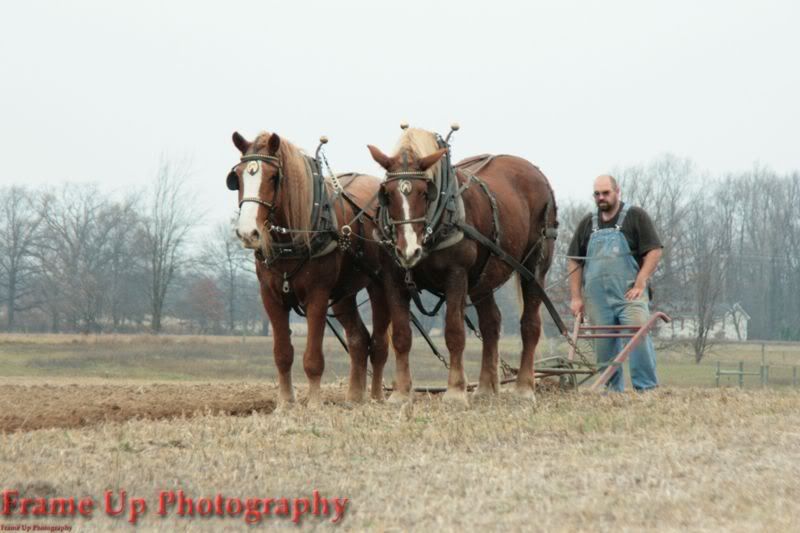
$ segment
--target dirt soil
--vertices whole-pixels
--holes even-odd
[[[204,413],[238,415],[248,415],[253,412],[270,413],[275,409],[275,387],[270,384],[246,383],[219,383],[88,384],[80,383],[48,384],[0,384],[0,432],[28,431],[53,427],[76,428],[91,425],[105,421],[117,422],[132,419],[162,419]]]
[[[45,384],[31,380],[31,383],[0,383],[0,433],[4,433],[52,428],[79,428],[105,422],[121,422],[133,419],[156,420],[183,417],[187,418],[200,414],[217,414],[244,416],[254,413],[270,414],[276,407],[277,388],[273,383],[253,382],[176,383],[148,383],[140,384],[128,382],[51,383]],[[346,406],[344,386],[323,387],[323,399],[325,403]],[[537,388],[539,393],[558,394],[558,387],[543,380]],[[297,399],[302,403],[305,392],[303,387],[298,387]]]

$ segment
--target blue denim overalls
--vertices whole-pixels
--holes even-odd
[[[592,325],[644,325],[650,317],[647,290],[636,301],[625,300],[625,294],[633,285],[640,267],[633,256],[621,228],[629,207],[623,204],[615,227],[599,229],[598,213],[592,215],[592,231],[588,244],[587,256],[583,272],[584,294],[586,314]],[[650,389],[658,385],[655,369],[655,353],[651,337],[649,334],[630,355],[631,381],[635,390]],[[611,361],[623,347],[623,339],[595,339],[595,350],[599,366]],[[621,365],[608,382],[608,389],[621,392],[624,388],[623,369]]]

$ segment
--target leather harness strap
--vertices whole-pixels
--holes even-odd
[[[558,313],[554,305],[546,293],[544,289],[530,270],[472,226],[464,223],[459,223],[458,226],[467,236],[491,250],[500,259],[509,265],[527,281],[531,283],[535,291],[542,301],[562,335],[569,336],[569,331]]]

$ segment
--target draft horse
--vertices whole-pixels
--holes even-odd
[[[540,305],[544,293],[541,287],[552,261],[557,223],[557,209],[553,191],[543,173],[527,160],[510,155],[478,156],[452,166],[449,157],[449,145],[433,132],[411,128],[403,131],[393,155],[386,155],[373,145],[368,146],[374,160],[387,171],[379,194],[378,235],[387,243],[393,258],[400,267],[393,276],[387,276],[385,286],[391,312],[392,342],[397,357],[395,387],[390,401],[405,401],[411,393],[411,376],[408,359],[412,339],[409,323],[410,300],[420,287],[442,295],[446,304],[444,333],[450,357],[450,366],[445,399],[467,402],[463,355],[465,344],[465,310],[468,295],[476,309],[483,343],[482,360],[477,395],[499,393],[498,343],[502,318],[492,292],[508,280],[515,271],[511,264],[521,265],[534,276],[518,277],[523,308],[520,321],[523,346],[515,390],[522,396],[534,397],[534,352],[541,333]]]
[[[383,368],[387,358],[389,317],[385,297],[377,273],[381,251],[378,245],[366,238],[374,228],[368,204],[375,199],[380,183],[377,177],[354,173],[324,178],[318,158],[309,156],[275,133],[262,132],[251,142],[235,131],[232,142],[242,155],[227,177],[227,188],[238,191],[239,216],[236,225],[236,233],[244,247],[255,250],[256,268],[263,304],[273,327],[273,350],[279,380],[279,405],[295,402],[291,373],[294,356],[289,321],[291,308],[306,316],[308,326],[303,365],[309,384],[308,403],[313,406],[321,403],[320,386],[324,369],[323,338],[329,306],[344,328],[351,362],[347,400],[361,401],[366,388],[367,360],[371,359],[373,371],[371,395],[375,399],[383,399]],[[358,312],[355,294],[363,288],[367,289],[372,305],[373,331],[371,337]]]

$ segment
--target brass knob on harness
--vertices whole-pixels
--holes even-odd
[[[404,122],[406,121],[402,122],[401,122],[400,126],[402,130],[404,130],[408,128],[409,126],[408,122]]]
[[[322,144],[327,144],[329,139],[328,138],[328,137],[324,135],[319,138],[319,142]]]
[[[450,127],[452,131],[457,131],[460,129],[460,125],[456,122],[453,122]]]

